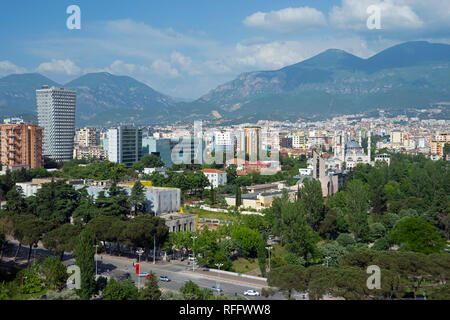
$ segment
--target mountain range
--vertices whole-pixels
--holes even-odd
[[[377,109],[404,108],[424,108],[434,104],[450,101],[450,45],[420,41],[404,43],[387,49],[367,59],[363,59],[341,50],[330,49],[302,62],[278,70],[243,73],[233,80],[220,86],[193,102],[183,102],[158,92],[141,82],[126,76],[118,76],[107,73],[93,73],[84,75],[64,85],[63,87],[77,91],[77,126],[88,125],[110,126],[120,122],[125,123],[146,124],[170,122],[177,120],[190,121],[197,119],[243,120],[248,121],[267,119],[283,120],[318,115],[331,116]],[[15,74],[0,79],[0,115],[34,117],[36,112],[35,91],[43,85],[62,87],[61,85],[39,74]]]

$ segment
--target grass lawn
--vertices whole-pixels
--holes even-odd
[[[233,261],[233,268],[234,272],[240,273],[244,274],[256,269],[259,271],[259,268],[258,261],[255,257],[252,262],[245,258],[241,257]]]

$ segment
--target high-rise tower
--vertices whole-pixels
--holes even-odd
[[[43,137],[43,155],[56,161],[71,161],[73,157],[75,126],[76,92],[62,88],[59,88],[43,86],[43,88],[36,91],[38,118],[39,126],[44,128]]]

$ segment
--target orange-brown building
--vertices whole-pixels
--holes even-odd
[[[43,128],[34,125],[24,124],[0,124],[0,160],[3,165],[9,166],[18,165],[28,165],[31,169],[36,168],[42,168],[42,136]]]

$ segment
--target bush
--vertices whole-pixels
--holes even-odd
[[[379,223],[374,223],[369,226],[369,233],[370,239],[374,241],[385,236],[386,234],[386,228],[383,224]]]
[[[374,243],[371,249],[379,251],[382,251],[389,250],[390,246],[389,240],[385,237],[378,239],[374,242]]]
[[[340,245],[344,247],[349,247],[347,246],[353,245],[356,243],[352,236],[349,234],[343,233],[339,235],[336,240],[339,244]]]

